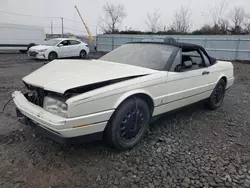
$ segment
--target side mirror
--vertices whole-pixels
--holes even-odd
[[[184,61],[183,63],[184,67],[188,69],[188,68],[192,68],[192,63],[193,65],[192,61]]]
[[[64,44],[59,44],[58,47],[62,47],[63,45]]]

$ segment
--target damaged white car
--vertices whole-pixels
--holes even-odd
[[[208,55],[202,46],[176,43],[137,42],[126,44],[96,60],[55,60],[51,62],[23,78],[24,83],[30,91],[24,94],[19,91],[14,91],[13,96],[17,109],[18,116],[23,118],[26,124],[34,126],[38,131],[42,131],[44,135],[61,143],[76,141],[84,139],[89,141],[99,139],[107,138],[111,145],[122,150],[132,148],[141,141],[147,130],[152,117],[202,100],[212,109],[217,109],[222,103],[226,91],[234,82],[233,66],[231,62],[218,61]]]

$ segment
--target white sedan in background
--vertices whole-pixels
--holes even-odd
[[[87,44],[79,40],[67,38],[55,38],[57,39],[52,39],[47,41],[45,45],[40,45],[34,46],[29,49],[28,54],[31,57],[39,59],[47,59],[51,61],[58,58],[73,57],[77,57],[84,58],[89,53],[89,49]]]

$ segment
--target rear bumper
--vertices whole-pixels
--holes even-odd
[[[227,84],[226,89],[228,89],[233,85],[235,78],[233,77],[227,80]]]

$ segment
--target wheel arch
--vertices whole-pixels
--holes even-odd
[[[227,87],[227,77],[225,76],[223,76],[219,79],[223,79],[225,82]]]
[[[28,52],[29,48],[34,47],[32,46],[36,46],[36,44],[34,43],[30,43],[29,45],[28,43],[27,50]]]
[[[87,54],[89,53],[85,50],[87,49],[82,48],[81,50],[80,48],[79,56],[81,56],[81,52],[84,51],[85,52],[85,56],[89,55]]]
[[[45,53],[46,53],[46,57],[49,60],[49,57],[51,53],[55,53],[58,59],[59,57],[58,53],[54,50],[49,51],[47,50]],[[48,51],[48,52],[47,52]]]
[[[154,101],[152,96],[147,92],[143,90],[137,90],[135,91],[131,91],[123,94],[116,102],[114,106],[115,110],[116,109],[124,102],[128,99],[132,97],[138,97],[143,99],[148,105],[152,116],[154,109]]]
[[[222,73],[218,78],[217,83],[222,79],[225,81],[227,87],[227,84],[228,80],[226,75]]]
[[[48,54],[49,57],[49,54],[54,53],[57,55],[58,58],[58,53],[56,51],[52,50],[53,51],[49,51]]]

